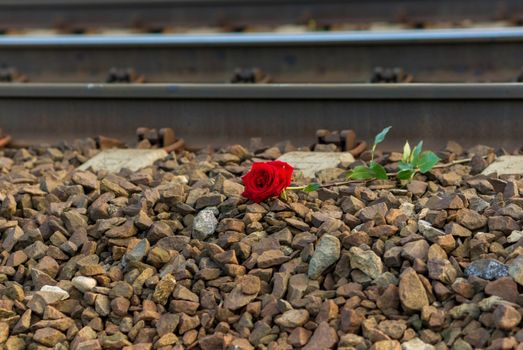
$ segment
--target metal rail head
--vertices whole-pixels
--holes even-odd
[[[394,132],[387,137],[384,147],[399,150],[407,139],[412,142],[422,139],[427,146],[437,150],[449,140],[455,140],[466,147],[485,143],[510,149],[522,146],[520,131],[523,127],[523,120],[520,116],[523,105],[523,84],[445,84],[441,85],[423,84],[399,84],[392,86],[387,84],[331,86],[327,85],[168,85],[104,85],[49,85],[31,84],[0,84],[0,125],[19,143],[56,142],[58,137],[68,140],[96,135],[105,135],[111,138],[132,142],[136,128],[144,125],[148,128],[169,127],[176,131],[177,141],[171,146],[176,149],[184,145],[183,137],[190,148],[202,147],[209,144],[220,145],[237,143],[248,144],[251,137],[261,137],[266,145],[289,139],[295,144],[309,146],[317,129],[342,130],[349,127],[356,131],[361,140],[372,140],[377,130],[386,125],[392,125]],[[351,136],[342,132],[338,136],[347,138]],[[27,125],[39,125],[35,129]],[[159,138],[157,131],[154,137]]]
[[[383,32],[358,32],[279,34],[161,35],[102,36],[66,36],[52,37],[40,36],[0,37],[0,55],[3,63],[14,66],[34,82],[143,82],[146,76],[147,82],[208,83],[222,83],[231,81],[232,67],[244,67],[245,71],[237,72],[232,81],[254,81],[258,83],[360,83],[372,81],[379,82],[410,82],[414,76],[417,82],[506,82],[514,80],[521,68],[520,52],[523,48],[523,28],[505,28],[496,30],[479,30],[475,29]],[[376,67],[384,67],[383,71],[372,73]],[[108,74],[111,67],[117,67]]]

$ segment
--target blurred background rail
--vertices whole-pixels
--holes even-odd
[[[0,4],[0,23],[4,30],[36,28],[52,28],[80,32],[105,28],[130,28],[147,31],[159,31],[187,27],[215,27],[230,31],[242,31],[258,27],[288,25],[296,24],[314,26],[321,29],[329,29],[347,25],[359,25],[364,28],[375,22],[395,23],[415,27],[425,27],[440,22],[462,25],[472,22],[506,21],[518,24],[523,18],[523,2],[516,0],[350,0],[155,0],[2,0]]]
[[[523,2],[506,0],[366,0],[324,1],[302,0],[90,0],[1,0],[0,6],[0,82],[0,126],[20,142],[38,142],[106,134],[124,139],[132,137],[137,126],[173,127],[191,144],[247,142],[250,137],[260,136],[274,142],[286,139],[307,144],[318,128],[355,129],[362,138],[369,138],[385,124],[393,124],[396,131],[386,142],[395,147],[405,139],[424,139],[431,145],[443,144],[449,139],[456,139],[466,145],[486,141],[507,147],[521,147],[520,137],[523,88],[518,82],[523,80]]]

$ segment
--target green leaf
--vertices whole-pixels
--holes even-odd
[[[398,168],[401,170],[413,170],[413,168],[412,164],[407,162],[401,161],[398,164]]]
[[[413,170],[409,170],[405,169],[407,170],[402,170],[397,173],[396,177],[400,180],[407,180],[411,179],[414,174],[414,172]]]
[[[434,152],[430,151],[426,151],[421,156],[417,165],[418,168],[421,173],[425,173],[431,170],[440,160],[440,159]]]
[[[384,179],[384,180],[388,179],[385,168],[381,165],[377,163],[373,162],[370,165],[370,169],[374,174],[373,178],[374,177],[378,179]]]
[[[382,131],[375,136],[374,145],[376,145],[380,143],[384,140],[386,135],[389,131],[391,128],[391,126],[384,128]]]
[[[310,183],[310,184],[306,186],[303,190],[303,191],[308,193],[313,192],[318,190],[321,186],[319,183]]]
[[[415,147],[412,152],[410,162],[412,164],[413,168],[416,168],[419,160],[419,157],[421,153],[423,145],[423,141],[420,141]]]
[[[410,157],[411,151],[411,149],[408,141],[406,141],[406,142],[403,149],[402,161],[404,162],[408,162]]]
[[[361,166],[356,166],[347,176],[352,179],[357,180],[363,180],[370,179],[374,178],[374,172],[369,168],[365,166],[359,165]]]

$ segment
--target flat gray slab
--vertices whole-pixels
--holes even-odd
[[[168,153],[162,149],[113,149],[109,150],[104,150],[77,168],[84,171],[90,168],[96,171],[104,170],[113,173],[119,172],[122,168],[127,168],[132,171],[136,171],[143,168],[152,165],[157,160],[165,158]]]
[[[487,175],[487,174],[496,173],[499,175],[514,174],[523,174],[523,156],[519,155],[505,155],[498,158],[491,164],[487,168],[483,170],[482,174]]]
[[[340,152],[306,152],[296,151],[286,153],[277,159],[283,161],[284,161],[292,165],[297,170],[299,170],[307,177],[313,178],[318,171],[331,168],[336,168],[340,162],[350,163],[354,162],[354,158],[350,153]]]

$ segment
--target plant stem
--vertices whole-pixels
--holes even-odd
[[[306,186],[291,186],[289,187],[288,187],[284,190],[302,190],[306,188]]]
[[[375,178],[371,178],[373,179],[359,180],[350,180],[320,185],[320,188],[326,188],[330,187],[341,186],[354,183],[364,183],[376,180]],[[306,188],[308,186],[290,186],[292,187],[288,187],[284,190],[302,190]]]
[[[371,153],[371,162],[373,162],[374,158],[375,148],[376,150],[376,144],[373,144],[372,150]]]
[[[460,159],[452,161],[448,163],[437,164],[431,169],[437,169],[446,168],[454,165],[466,163],[470,162],[473,159],[469,158],[463,158],[465,159]],[[399,173],[387,173],[387,176],[395,176]],[[414,174],[419,171],[418,169],[414,169],[415,173]],[[488,157],[486,156],[481,157],[484,159]]]
[[[449,167],[453,165],[467,163],[471,161],[473,159],[469,158],[465,158],[465,159],[454,160],[454,161],[448,163],[438,164],[433,167],[434,168],[444,168]],[[482,158],[484,159],[488,156],[484,156]]]
[[[360,180],[350,180],[320,185],[320,188],[324,188],[347,185],[354,183],[364,183],[376,180],[374,177],[370,179]],[[455,160],[448,163],[438,164],[433,167],[433,169],[438,168],[444,168],[459,164],[467,163],[471,161],[471,158],[467,158],[463,159]],[[303,186],[294,186],[288,187],[284,190],[301,190],[306,189],[307,185]],[[394,173],[388,173],[385,175],[395,177],[398,173],[392,172]],[[484,159],[488,156],[484,156],[482,158]],[[415,169],[415,173],[419,170]]]
[[[350,180],[344,181],[321,185],[320,187],[323,188],[347,185],[347,184],[358,183],[364,183],[376,180],[375,178],[371,178],[373,179],[359,180]]]

